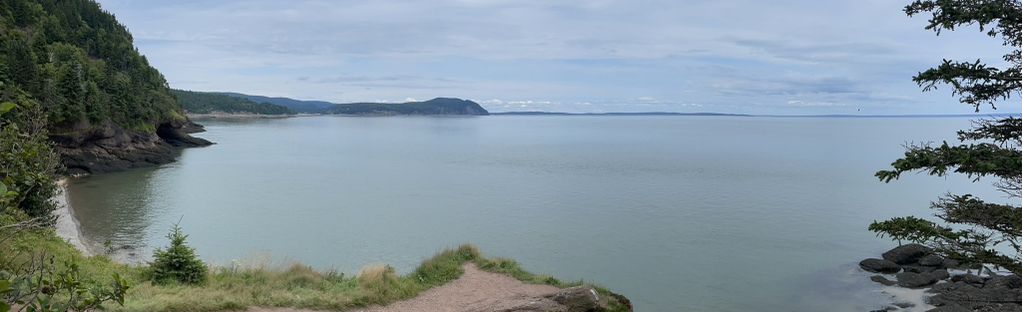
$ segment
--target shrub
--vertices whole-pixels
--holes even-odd
[[[175,224],[171,231],[167,236],[170,241],[170,246],[165,249],[157,249],[154,253],[153,260],[150,264],[149,273],[152,281],[159,283],[177,282],[187,284],[200,284],[205,282],[207,270],[206,266],[198,257],[193,248],[189,247],[186,243],[187,236],[182,231],[179,225]]]

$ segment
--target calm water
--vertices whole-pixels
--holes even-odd
[[[201,256],[219,264],[270,257],[280,262],[296,259],[315,266],[354,273],[364,264],[386,262],[406,273],[438,250],[466,242],[478,245],[487,255],[513,257],[535,272],[551,273],[566,280],[586,278],[633,298],[638,311],[866,311],[889,300],[854,267],[860,258],[874,256],[893,245],[864,230],[870,221],[885,217],[927,213],[928,202],[949,191],[991,194],[984,184],[975,187],[963,179],[909,175],[894,184],[881,184],[871,175],[901,155],[903,143],[949,139],[970,121],[960,118],[821,118],[492,116],[475,118],[370,118],[316,117],[236,122],[206,121],[208,132],[199,135],[219,143],[213,147],[184,150],[179,162],[158,168],[89,177],[71,182],[71,199],[85,237],[98,247],[103,241],[140,250],[119,250],[120,257],[145,258],[154,246],[166,245],[163,235],[179,219]]]

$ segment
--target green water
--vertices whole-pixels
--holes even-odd
[[[864,228],[876,218],[927,213],[928,202],[949,191],[991,194],[986,184],[973,186],[963,179],[907,175],[901,181],[884,185],[871,176],[902,154],[902,143],[949,139],[970,121],[960,118],[811,118],[494,116],[471,118],[371,118],[315,117],[234,122],[208,121],[204,137],[219,144],[210,147],[184,150],[178,162],[157,168],[94,176],[71,181],[71,200],[86,239],[99,249],[104,241],[112,241],[116,256],[131,261],[145,260],[152,248],[166,243],[163,235],[178,219],[203,258],[220,264],[273,258],[276,263],[297,260],[319,267],[355,272],[364,264],[386,262],[405,272],[440,249],[467,242],[478,245],[487,255],[513,257],[533,271],[596,282],[632,298],[638,311],[862,311],[878,308],[889,300],[854,267],[860,259],[877,255],[893,244],[876,238]]]

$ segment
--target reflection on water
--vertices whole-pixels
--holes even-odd
[[[141,251],[149,249],[148,243],[152,240],[152,229],[157,219],[165,216],[157,212],[167,209],[166,197],[152,187],[154,175],[160,174],[161,170],[156,168],[145,168],[118,173],[93,176],[71,180],[70,199],[74,216],[80,222],[82,234],[90,249],[96,252],[110,254],[121,261],[134,263],[144,260],[147,255]]]
[[[437,250],[470,241],[490,255],[513,257],[535,272],[551,273],[568,280],[587,278],[629,296],[641,311],[866,311],[881,307],[887,299],[854,264],[863,258],[875,256],[893,245],[864,229],[873,219],[926,213],[929,202],[945,191],[997,196],[987,186],[956,177],[942,179],[909,174],[893,184],[879,183],[873,175],[903,153],[902,143],[951,139],[969,120],[954,118],[887,118],[526,117],[492,116],[476,118],[366,118],[320,117],[205,122],[209,131],[200,135],[219,144],[184,151],[179,162],[165,166],[73,180],[70,194],[85,235],[98,245],[109,239],[122,258],[145,259],[153,247],[165,245],[164,234],[178,219],[202,257],[221,264],[252,255],[272,255],[278,260],[297,259],[314,266],[355,273],[363,264],[385,262],[406,273]]]

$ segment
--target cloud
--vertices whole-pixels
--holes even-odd
[[[1005,49],[976,31],[968,30],[937,36],[923,29],[924,20],[905,17],[897,0],[784,0],[780,1],[642,0],[586,0],[580,1],[500,0],[375,1],[329,0],[99,0],[131,30],[141,51],[164,73],[173,87],[348,101],[421,99],[442,96],[505,100],[484,105],[524,105],[554,110],[637,110],[654,108],[667,111],[717,110],[739,113],[784,113],[793,110],[841,113],[866,107],[871,113],[966,112],[970,109],[945,94],[921,94],[909,77],[944,58],[996,59]],[[840,105],[788,105],[793,100],[809,103],[844,103]]]

